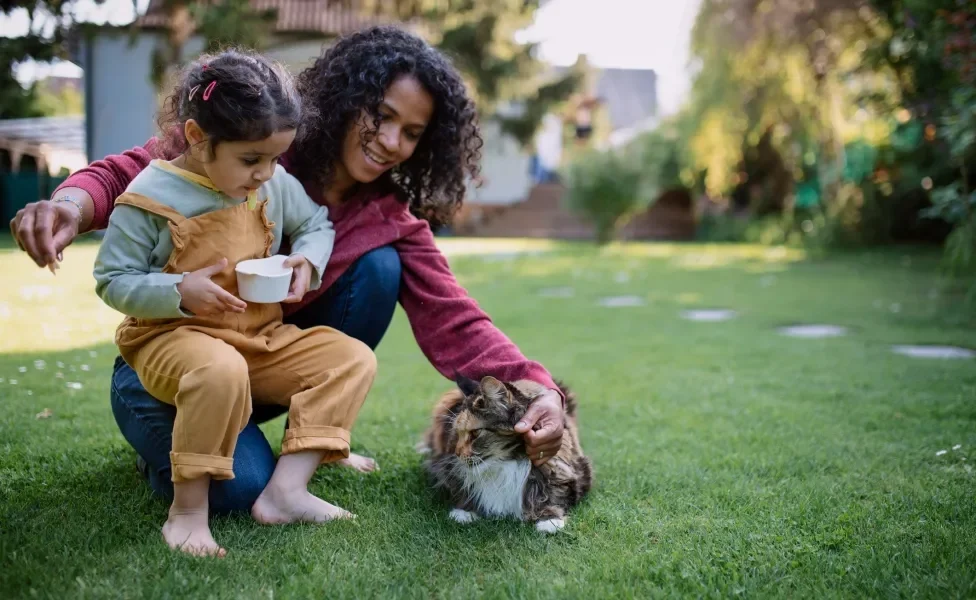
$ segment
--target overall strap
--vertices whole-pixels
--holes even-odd
[[[140,194],[129,192],[125,192],[115,200],[115,205],[129,205],[169,220],[177,225],[186,220],[184,216],[173,208],[158,202]]]

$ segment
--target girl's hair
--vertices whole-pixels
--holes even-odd
[[[192,118],[207,135],[211,153],[220,142],[237,141],[254,141],[264,139],[276,132],[297,129],[302,117],[302,104],[292,78],[285,68],[270,59],[249,51],[229,49],[214,55],[203,55],[180,72],[178,84],[164,102],[159,118],[159,125],[162,136],[161,154],[182,152],[188,146],[184,136],[184,124]]]
[[[306,116],[294,146],[292,169],[300,179],[327,187],[334,176],[336,164],[341,161],[343,141],[349,128],[359,121],[362,110],[372,117],[372,127],[366,126],[359,133],[364,146],[376,135],[381,120],[378,108],[388,87],[399,77],[410,76],[418,80],[434,100],[433,116],[410,159],[386,173],[378,183],[395,191],[415,215],[437,225],[449,222],[462,203],[466,190],[466,178],[478,176],[482,140],[479,132],[476,109],[458,72],[445,56],[418,37],[392,26],[379,26],[364,30],[339,40],[298,77],[298,89],[306,106],[318,107],[316,113]]]

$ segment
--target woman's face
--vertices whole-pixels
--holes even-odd
[[[341,167],[355,182],[366,183],[374,181],[385,172],[410,158],[415,150],[433,114],[434,100],[415,77],[407,75],[396,79],[388,88],[378,108],[380,118],[378,132],[364,145],[360,134],[364,127],[369,130],[374,129],[374,118],[364,109],[348,129],[343,142]]]

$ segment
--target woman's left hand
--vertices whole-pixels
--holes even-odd
[[[549,389],[533,400],[525,414],[515,427],[516,433],[522,433],[525,441],[527,453],[534,465],[538,466],[547,462],[558,452],[561,447],[564,425],[564,413],[561,396],[554,390]]]
[[[288,296],[282,301],[285,303],[296,303],[301,301],[308,290],[310,285],[312,273],[312,265],[303,254],[294,254],[285,259],[284,266],[293,268],[292,280]]]

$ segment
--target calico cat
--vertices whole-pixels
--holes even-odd
[[[579,445],[575,395],[560,384],[560,389],[566,397],[565,426],[561,448],[553,458],[539,467],[533,466],[526,452],[522,435],[514,432],[514,426],[525,413],[531,401],[545,389],[539,384],[527,381],[504,383],[492,377],[485,377],[480,382],[457,376],[458,389],[445,394],[435,407],[433,423],[427,434],[425,451],[429,453],[425,465],[436,486],[449,494],[455,506],[449,517],[465,524],[481,517],[511,517],[534,522],[540,532],[555,533],[564,527],[567,511],[578,503],[591,488],[593,467]]]

